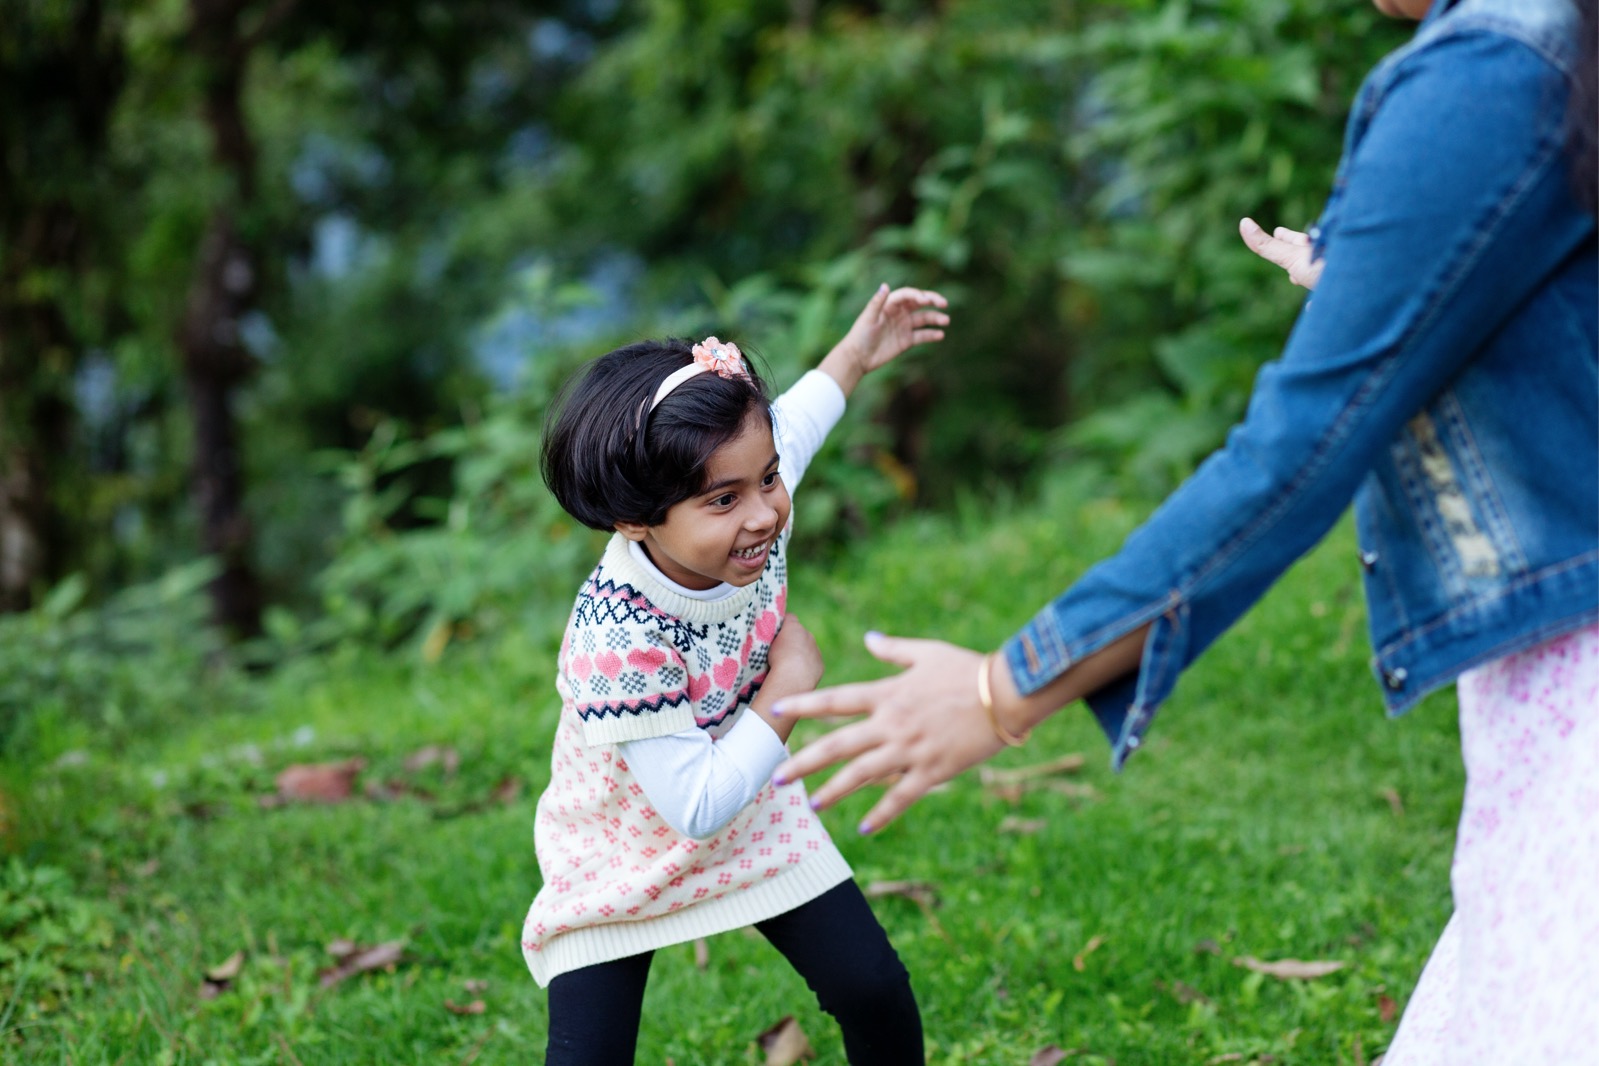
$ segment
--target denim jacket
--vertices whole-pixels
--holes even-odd
[[[1020,692],[1036,692],[1074,662],[1147,623],[1151,625],[1139,671],[1088,697],[1120,766],[1139,744],[1180,673],[1354,504],[1377,678],[1392,716],[1463,671],[1599,619],[1599,274],[1594,218],[1578,203],[1564,146],[1567,92],[1578,32],[1570,0],[1439,0],[1408,45],[1389,56],[1368,77],[1355,100],[1334,188],[1312,237],[1325,265],[1280,358],[1260,370],[1245,418],[1214,453],[1113,556],[1090,570],[1006,643],[1003,650]]]

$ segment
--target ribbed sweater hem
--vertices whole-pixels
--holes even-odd
[[[524,959],[539,987],[547,987],[553,978],[565,972],[748,926],[790,911],[852,877],[852,870],[829,840],[824,849],[776,877],[760,881],[747,890],[741,890],[658,917],[590,926],[568,932],[547,940],[539,952],[524,948]]]

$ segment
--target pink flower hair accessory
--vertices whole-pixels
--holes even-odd
[[[651,412],[674,390],[685,381],[701,373],[712,372],[725,379],[740,378],[751,381],[751,376],[745,366],[741,350],[733,342],[723,342],[713,335],[692,347],[693,361],[670,374],[660,383],[649,406]]]

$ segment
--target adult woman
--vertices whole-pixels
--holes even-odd
[[[851,759],[815,796],[823,804],[896,771],[903,775],[868,815],[863,830],[881,827],[933,785],[990,756],[1067,703],[1086,698],[1112,743],[1117,767],[1136,749],[1179,674],[1355,501],[1377,673],[1391,714],[1403,713],[1428,691],[1459,678],[1469,786],[1453,878],[1457,910],[1406,1016],[1388,1062],[1581,1061],[1599,1024],[1599,963],[1561,948],[1599,939],[1599,770],[1599,329],[1592,159],[1593,35],[1592,0],[1457,0],[1377,0],[1384,12],[1423,18],[1414,41],[1379,64],[1357,96],[1333,193],[1311,238],[1321,274],[1280,360],[1261,370],[1247,416],[1220,450],[1112,557],[1092,569],[990,657],[939,642],[867,637],[874,654],[907,670],[894,678],[783,701],[785,715],[871,714],[815,742],[777,770],[785,780]],[[1561,1017],[1529,1017],[1528,1001],[1571,1008]],[[1576,127],[1566,117],[1574,100],[1585,101]],[[1576,806],[1593,817],[1560,820]],[[1530,734],[1532,750],[1506,746]]]

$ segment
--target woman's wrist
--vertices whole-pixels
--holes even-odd
[[[989,679],[995,719],[1000,726],[1022,738],[1043,721],[1064,707],[1085,697],[1138,668],[1150,627],[1146,625],[1127,634],[1101,649],[1075,662],[1058,676],[1035,691],[1024,695],[1017,687],[1007,657],[1002,650],[994,653]]]
[[[997,738],[1008,746],[1017,747],[1022,746],[1027,740],[1031,729],[1025,728],[1018,732],[1006,727],[997,710],[993,694],[992,677],[995,661],[999,656],[999,652],[990,652],[980,659],[977,670],[977,689],[979,701],[987,717],[991,729]]]

